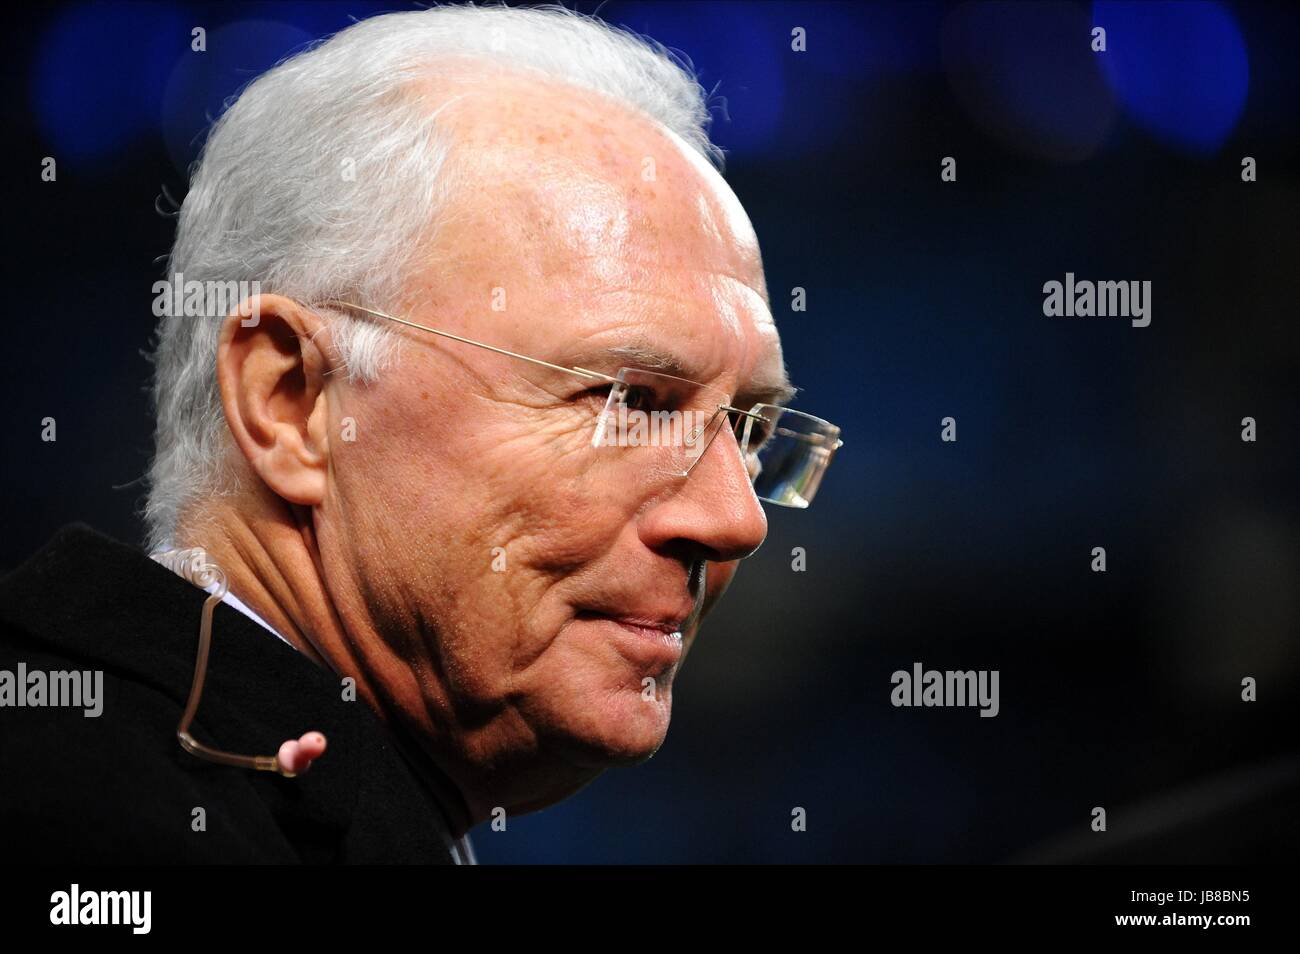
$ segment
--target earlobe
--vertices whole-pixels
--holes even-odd
[[[312,506],[324,500],[328,467],[328,402],[324,385],[328,361],[314,338],[322,328],[319,317],[298,303],[279,295],[260,295],[244,303],[224,319],[219,339],[216,369],[223,407],[234,442],[251,468],[273,493],[291,503]]]

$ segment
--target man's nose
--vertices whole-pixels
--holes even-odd
[[[767,535],[766,514],[754,491],[735,436],[728,426],[723,427],[686,476],[677,478],[681,483],[642,512],[638,526],[642,541],[652,549],[688,545],[694,558],[720,562],[743,559],[757,550]]]

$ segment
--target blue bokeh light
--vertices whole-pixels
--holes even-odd
[[[712,140],[731,154],[756,155],[779,150],[778,135],[786,89],[786,58],[790,54],[788,25],[773,22],[774,11],[724,3],[707,2],[690,4],[624,3],[604,9],[601,15],[610,22],[627,27],[686,56],[704,88],[710,92],[714,118],[710,131]]]
[[[811,2],[794,5],[775,5],[788,34],[789,24],[803,25],[807,29],[808,61],[813,69],[846,78],[866,80],[877,74],[905,74],[917,72],[936,72],[940,70],[939,29],[944,13],[944,5],[926,0],[856,4],[838,1],[834,2]]]
[[[1164,142],[1194,154],[1210,154],[1218,150],[1232,133],[1245,107],[1249,82],[1249,63],[1245,42],[1232,14],[1216,2],[1165,3],[1103,2],[1094,3],[1094,23],[1107,30],[1107,51],[1098,55],[1106,78],[1132,120]]]
[[[279,62],[313,42],[316,36],[294,25],[269,20],[238,20],[209,31],[206,53],[181,59],[166,82],[161,113],[163,132],[168,151],[179,170],[185,170],[198,155],[211,122],[220,116],[228,100],[240,93],[245,86]]]
[[[954,8],[943,23],[943,62],[955,96],[973,120],[1014,151],[1041,158],[1076,162],[1093,156],[1112,130],[1117,109],[1089,43],[1089,25],[1086,12],[1068,3],[1017,4],[1013,3],[978,3]]]
[[[95,161],[112,156],[143,133],[156,129],[163,85],[174,63],[190,49],[190,27],[182,13],[171,7],[123,3],[87,5],[70,8],[52,24],[34,53],[30,82],[31,103],[38,126],[55,156],[90,166]]]

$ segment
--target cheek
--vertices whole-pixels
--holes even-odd
[[[595,426],[545,430],[541,414],[522,407],[481,405],[473,423],[462,417],[454,429],[434,421],[383,422],[390,439],[369,443],[373,428],[358,428],[359,441],[346,446],[347,461],[338,476],[343,516],[358,548],[383,553],[382,564],[368,567],[369,582],[439,635],[436,649],[454,695],[483,702],[500,699],[543,655],[566,656],[559,632],[571,615],[566,583],[615,551],[635,513],[637,489],[623,486],[603,467],[593,464],[590,440]],[[594,662],[574,657],[571,664]]]
[[[593,424],[570,427],[560,432],[543,430],[543,421],[535,422],[531,431],[510,441],[503,440],[482,449],[481,485],[476,489],[483,508],[479,518],[501,538],[496,543],[512,551],[520,567],[546,574],[566,575],[609,550],[634,514],[635,502],[621,490],[609,471],[593,458],[599,452],[590,446],[594,428]]]
[[[527,443],[522,439],[491,445],[461,456],[454,476],[437,481],[442,489],[435,506],[426,508],[437,535],[447,540],[439,549],[438,570],[453,599],[437,611],[455,617],[451,627],[438,620],[440,631],[458,630],[463,638],[443,642],[446,653],[476,658],[475,685],[461,687],[475,696],[499,696],[508,684],[538,673],[533,667],[543,657],[564,655],[560,631],[572,614],[568,582],[607,557],[626,528],[632,511],[580,455],[566,451],[561,442]]]

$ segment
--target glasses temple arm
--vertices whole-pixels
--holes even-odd
[[[435,329],[401,318],[362,306],[336,299],[329,299],[325,304],[340,306],[357,310],[375,317],[386,319],[400,324],[463,343],[489,350],[502,355],[522,360],[565,373],[615,382],[617,379],[611,376],[575,367],[571,368],[561,366],[447,332]]]
[[[730,405],[720,405],[718,410],[737,413],[765,423],[769,423],[769,419],[751,411],[746,411]]]

